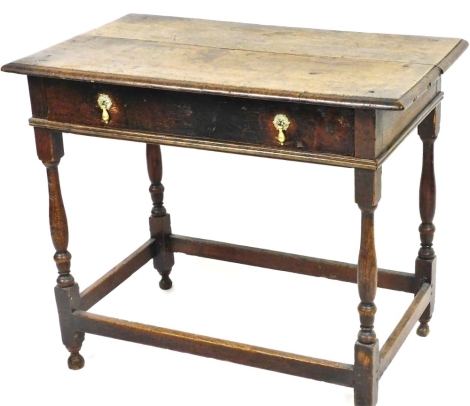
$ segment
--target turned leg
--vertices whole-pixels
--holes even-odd
[[[374,212],[380,199],[381,187],[381,168],[375,171],[355,169],[355,200],[361,210],[361,239],[358,266],[358,289],[361,302],[358,307],[360,318],[360,329],[355,347],[354,384],[355,406],[373,406],[377,404],[379,371],[379,344],[374,329],[374,319],[377,308],[374,303],[377,287],[377,266],[374,237]]]
[[[169,276],[174,264],[174,256],[170,249],[168,237],[171,233],[171,228],[170,217],[163,205],[164,186],[161,184],[162,174],[162,163],[160,145],[147,144],[147,162],[148,172],[151,183],[149,190],[152,198],[153,206],[149,220],[151,237],[157,239],[158,249],[158,254],[153,258],[154,266],[162,277],[159,283],[160,289],[167,290],[172,287],[172,282]]]
[[[71,315],[73,311],[79,307],[79,288],[70,272],[71,254],[67,251],[68,241],[68,228],[66,215],[61,193],[58,166],[61,158],[64,154],[62,137],[61,133],[35,127],[35,135],[38,157],[46,166],[48,182],[49,200],[49,218],[52,241],[56,251],[54,258],[59,274],[55,291],[63,342],[71,354],[68,360],[68,367],[75,370],[80,369],[84,366],[84,358],[79,354],[84,337],[83,333],[75,331]]]
[[[418,127],[418,132],[423,144],[423,161],[419,195],[419,203],[421,222],[419,229],[421,241],[421,246],[415,264],[415,269],[416,281],[415,292],[418,292],[424,282],[431,284],[432,292],[431,302],[420,319],[420,324],[417,330],[419,336],[426,337],[429,333],[429,322],[432,316],[434,306],[435,294],[436,256],[433,247],[433,240],[435,229],[433,222],[436,204],[436,185],[434,171],[434,143],[437,138],[439,132],[440,114],[440,104],[428,115]]]

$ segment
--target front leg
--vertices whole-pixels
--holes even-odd
[[[374,212],[380,199],[381,187],[381,168],[375,171],[359,169],[355,169],[355,192],[356,202],[361,210],[361,239],[358,266],[358,288],[361,301],[358,307],[360,318],[360,329],[355,347],[354,384],[355,406],[376,406],[378,397],[379,363],[379,344],[374,329],[374,317],[377,309],[374,301],[377,289],[377,280],[378,274],[375,248],[374,227]]]
[[[47,173],[49,197],[49,216],[51,236],[56,252],[54,257],[59,273],[55,292],[63,343],[71,354],[68,360],[68,367],[75,370],[83,368],[84,360],[79,352],[84,338],[84,334],[75,330],[71,316],[73,311],[78,309],[80,301],[79,288],[70,272],[71,255],[67,249],[68,245],[68,230],[67,219],[61,193],[58,167],[60,160],[64,154],[62,134],[41,128],[35,128],[35,137],[38,156],[46,167]]]

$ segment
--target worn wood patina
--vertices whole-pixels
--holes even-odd
[[[433,246],[436,189],[434,177],[434,142],[440,129],[441,76],[469,45],[462,39],[374,34],[278,27],[132,14],[104,26],[2,67],[3,71],[27,74],[38,155],[47,168],[50,203],[50,225],[59,275],[55,291],[63,342],[71,354],[67,363],[71,369],[81,369],[85,364],[80,352],[85,333],[99,335],[194,354],[341,385],[353,388],[356,406],[376,406],[378,399],[378,381],[419,319],[418,335],[427,336],[435,300],[436,258]],[[177,252],[192,255],[358,284],[359,298],[358,308],[360,325],[354,348],[354,364],[339,363],[158,327],[120,320],[87,311],[151,260],[161,276],[160,289],[172,289],[171,274]],[[172,234],[169,215],[164,206],[163,168],[160,144],[355,168],[355,200],[361,212],[361,237],[358,264],[352,264]],[[152,207],[150,211],[150,239],[81,293],[70,272],[71,255],[68,251],[68,226],[60,188],[58,165],[64,153],[62,132],[145,143]],[[421,245],[413,274],[382,269],[376,264],[374,214],[380,200],[382,164],[416,126],[423,143],[423,165],[420,189]],[[377,287],[415,294],[409,307],[381,349],[374,328],[376,310],[375,299]]]

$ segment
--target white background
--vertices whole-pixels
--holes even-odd
[[[139,404],[144,405],[353,405],[352,389],[218,361],[88,335],[82,348],[87,367],[77,372],[66,369],[67,352],[61,343],[53,293],[56,274],[48,225],[46,170],[36,157],[33,132],[26,122],[31,115],[25,76],[0,73],[1,222],[0,289],[1,326],[0,337],[0,405],[46,404],[55,405]],[[360,213],[353,199],[353,170],[168,147],[163,147],[165,199],[175,233],[351,262],[357,261]],[[355,285],[178,255],[172,275],[174,289],[165,293],[158,288],[159,276],[149,264],[92,310],[97,313],[352,364],[353,347],[359,324],[356,308],[359,301]],[[469,236],[468,197],[468,74],[470,62],[468,51],[443,77],[443,120],[436,150],[438,193],[435,246],[438,257],[438,296],[430,337],[423,339],[412,333],[380,382],[379,405],[468,405],[468,363],[470,359],[467,329],[469,270],[467,257]],[[468,15],[461,10],[462,1],[426,2],[397,1],[384,3],[370,1],[302,2],[211,1],[129,2],[89,1],[69,2],[44,0],[37,2],[9,2],[0,9],[0,65],[7,63],[132,12],[328,29],[470,38]],[[83,289],[148,239],[149,198],[144,145],[64,134],[65,155],[60,166],[64,200],[69,220],[72,273]],[[421,142],[414,131],[384,165],[382,200],[376,213],[377,254],[380,267],[412,272],[419,244],[418,190],[421,160]],[[412,295],[378,290],[376,330],[382,345],[412,299]]]

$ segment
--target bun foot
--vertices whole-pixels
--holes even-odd
[[[170,276],[162,276],[162,278],[159,283],[160,288],[163,290],[169,290],[172,286],[172,280],[168,277]]]
[[[430,331],[428,323],[421,323],[417,330],[417,335],[421,337],[426,337],[429,335]]]
[[[72,352],[68,359],[68,365],[69,369],[74,370],[79,370],[83,368],[85,364],[85,361],[82,355],[77,351],[78,352]]]

